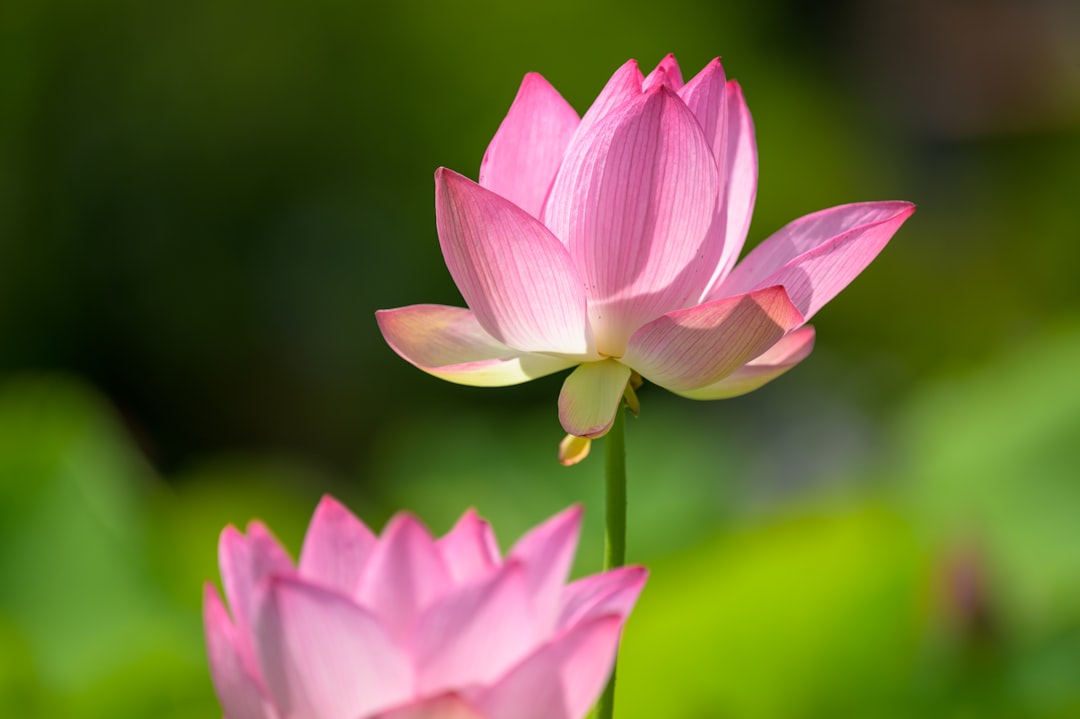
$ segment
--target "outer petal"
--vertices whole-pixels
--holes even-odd
[[[211,676],[215,690],[227,719],[277,719],[277,714],[266,700],[260,688],[260,681],[252,674],[239,653],[236,632],[218,595],[217,590],[208,582],[204,588],[204,600],[203,611],[206,640]]]
[[[727,123],[726,102],[726,78],[720,61],[716,57],[693,78],[678,90],[678,94],[694,115],[701,127],[704,135],[713,152],[718,168],[725,168],[724,156],[726,156],[725,131]],[[722,176],[720,183],[722,188],[725,180]]]
[[[554,626],[558,615],[561,594],[572,564],[580,533],[583,509],[579,506],[573,506],[531,530],[516,543],[509,553],[509,558],[522,562],[536,610],[536,623],[546,635]]]
[[[525,76],[511,107],[487,149],[479,172],[479,184],[504,197],[535,217],[539,217],[546,197],[560,164],[569,141],[580,121],[576,112],[542,76],[536,73],[530,73]]]
[[[339,594],[293,579],[272,579],[266,589],[257,616],[256,639],[268,686],[283,714],[289,717],[320,719],[355,719],[405,702],[413,695],[414,675],[407,656],[373,614]]]
[[[386,341],[399,356],[425,372],[448,381],[475,386],[504,386],[522,383],[573,366],[577,361],[540,354],[523,352],[511,348],[496,340],[481,327],[474,314],[467,309],[435,305],[415,305],[401,308],[376,312],[377,321]]]
[[[817,212],[794,221],[764,241],[749,254],[717,289],[713,296],[728,296],[771,285],[782,284],[807,320],[849,283],[872,261],[906,219],[915,211],[915,206],[906,202],[875,202],[845,205]]]
[[[633,335],[622,361],[651,381],[673,391],[683,391],[709,385],[723,378],[766,350],[792,329],[802,324],[802,317],[781,287],[771,287],[736,297],[726,298],[685,310],[670,313],[644,326]]]
[[[570,435],[594,438],[606,434],[612,423],[621,401],[631,372],[629,367],[613,360],[581,364],[565,379],[559,398],[559,415],[562,426]]]
[[[457,286],[482,327],[497,340],[524,352],[540,351],[577,355],[592,354],[591,337],[586,317],[586,298],[581,279],[563,245],[536,219],[515,205],[454,172],[441,168],[436,173],[436,209],[438,232],[446,264]]]
[[[718,170],[718,200],[708,232],[707,242],[710,247],[717,248],[716,263],[708,283],[699,298],[704,296],[715,280],[729,269],[727,259],[729,255],[737,254],[742,242],[727,242],[728,224],[726,194],[729,180],[727,163],[728,145],[726,137],[728,128],[727,83],[719,58],[713,60],[687,84],[680,89],[679,95],[694,114],[712,151]]]
[[[813,348],[815,334],[812,326],[806,325],[788,334],[764,353],[718,382],[704,387],[678,392],[683,396],[693,399],[708,400],[731,398],[753,391],[783,374],[807,357]]]
[[[430,699],[426,699],[377,715],[371,719],[493,719],[482,713],[461,697],[453,692]]]
[[[598,616],[615,614],[624,617],[629,615],[641,592],[648,576],[648,571],[643,567],[632,566],[618,568],[578,580],[565,587],[562,597],[562,606],[558,623],[560,629]]]
[[[358,586],[364,568],[377,543],[375,535],[347,509],[332,497],[324,496],[317,507],[305,536],[299,564],[299,573],[307,580],[341,592],[352,597]]]
[[[553,187],[545,212],[545,224],[566,244],[587,285],[589,313],[599,352],[611,356],[621,356],[628,336],[643,323],[696,300],[709,281],[722,248],[704,243],[717,201],[718,170],[700,126],[685,104],[666,87],[658,86],[602,117],[590,131],[576,135]]]
[[[257,666],[251,641],[251,625],[254,608],[256,589],[262,580],[272,575],[289,575],[295,572],[291,559],[266,527],[261,522],[250,522],[247,537],[231,526],[225,528],[220,535],[219,546],[219,563],[224,591],[237,629],[237,647],[247,666],[253,668]]]
[[[421,617],[414,636],[413,653],[419,669],[417,692],[422,695],[480,684],[491,684],[522,659],[544,639],[534,616],[533,598],[525,571],[520,562],[510,562],[486,581],[465,588],[436,603]]]
[[[582,719],[598,697],[610,672],[615,657],[622,620],[619,616],[604,616],[580,624],[524,661],[496,685],[476,697],[475,702],[488,716],[498,719]]]
[[[740,86],[735,80],[727,81],[725,96],[726,119],[724,164],[720,165],[720,173],[726,177],[724,188],[723,212],[726,222],[724,250],[716,277],[717,282],[730,272],[743,248],[750,224],[756,197],[758,174],[758,160],[754,126]]]
[[[437,541],[437,545],[454,582],[458,587],[492,573],[497,570],[501,560],[499,549],[496,540],[489,523],[479,517],[474,510],[470,509],[463,515],[450,532]]]
[[[420,613],[435,599],[452,589],[453,582],[442,556],[424,525],[408,513],[400,513],[391,519],[366,566],[358,597],[361,604],[371,609],[397,638],[405,638]]]
[[[591,132],[594,125],[615,109],[639,96],[642,92],[643,76],[635,60],[631,59],[626,62],[613,74],[584,115],[571,141],[571,145],[580,142],[579,138],[583,135]]]

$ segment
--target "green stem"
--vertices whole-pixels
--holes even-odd
[[[620,405],[613,423],[606,437],[606,525],[604,567],[605,571],[625,565],[626,525],[626,483],[625,421],[623,409]]]
[[[606,461],[605,465],[606,485],[606,524],[604,566],[605,571],[625,565],[626,531],[626,476],[625,421],[623,407],[620,405],[611,428],[606,436]],[[611,676],[597,706],[596,719],[611,719],[614,711],[616,668],[613,664]]]

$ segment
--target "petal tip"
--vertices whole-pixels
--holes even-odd
[[[203,585],[203,610],[204,616],[209,616],[211,612],[226,612],[217,587],[212,581],[206,580]]]
[[[230,523],[222,530],[219,536],[219,548],[223,549],[239,542],[244,542],[246,538],[242,532],[236,527]]]

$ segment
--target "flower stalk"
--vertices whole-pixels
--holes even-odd
[[[604,564],[605,571],[624,566],[626,558],[626,522],[627,496],[625,434],[625,414],[620,406],[605,440],[606,520]],[[614,707],[617,659],[617,652],[610,677],[597,705],[596,719],[612,719],[614,712]],[[628,384],[627,391],[633,391]]]
[[[625,565],[626,525],[626,507],[627,503],[626,486],[625,417],[624,412],[618,411],[605,440],[606,516],[604,571]]]

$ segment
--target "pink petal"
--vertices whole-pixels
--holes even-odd
[[[765,286],[782,284],[795,304],[807,320],[855,278],[876,256],[902,224],[915,210],[915,206],[906,202],[875,202],[845,205],[817,212],[794,221],[764,241],[749,254],[714,292],[714,296],[734,295]]]
[[[479,518],[475,511],[470,509],[460,519],[449,533],[439,539],[436,543],[455,585],[460,586],[485,576],[496,570],[501,560],[499,549],[493,532],[488,522]]]
[[[578,114],[540,74],[530,73],[525,76],[509,111],[488,147],[480,168],[479,184],[514,203],[534,217],[539,217],[546,197],[571,137],[579,123]]]
[[[254,649],[251,643],[251,622],[254,609],[256,589],[262,580],[272,575],[290,575],[295,573],[293,563],[285,551],[265,526],[258,521],[249,523],[247,537],[230,525],[222,531],[219,541],[219,562],[225,596],[231,611],[238,634],[238,650],[250,666],[254,666]]]
[[[264,591],[256,622],[256,643],[268,686],[278,706],[286,716],[316,719],[355,719],[405,702],[413,696],[414,676],[407,656],[373,614],[339,594],[295,579],[271,579]]]
[[[557,619],[562,591],[571,567],[580,532],[583,511],[580,506],[573,506],[532,529],[517,542],[508,554],[508,558],[520,561],[524,568],[536,611],[536,623],[546,632],[553,628]]]
[[[756,195],[758,176],[758,161],[754,125],[740,86],[735,80],[727,81],[727,88],[725,93],[726,119],[724,164],[719,166],[721,174],[725,176],[723,207],[722,213],[725,219],[724,250],[714,279],[718,282],[730,272],[743,248],[751,221]]]
[[[377,541],[373,533],[345,507],[331,497],[324,496],[317,507],[305,537],[299,565],[300,575],[310,581],[352,596],[357,588],[366,562],[375,548]]]
[[[232,624],[215,588],[208,582],[204,588],[204,600],[203,609],[205,633],[211,677],[225,716],[231,719],[277,719],[277,714],[267,702],[261,690],[256,667],[246,664],[239,651],[236,630]]]
[[[420,619],[415,633],[413,654],[419,668],[418,691],[422,696],[458,687],[492,683],[523,658],[544,639],[534,615],[533,598],[524,569],[517,561],[509,563],[486,581],[466,587],[435,603]]]
[[[591,362],[580,365],[565,379],[559,398],[559,415],[562,426],[571,435],[593,438],[607,434],[619,408],[631,371],[628,366],[612,360],[605,360],[600,362]]]
[[[753,124],[739,85],[734,81],[727,81],[719,59],[714,59],[680,91],[680,95],[697,118],[713,151],[720,177],[719,200],[708,240],[723,248],[709,284],[710,289],[729,273],[743,247],[751,218],[757,183],[757,158]]]
[[[623,361],[647,379],[672,391],[683,391],[709,385],[728,375],[773,345],[790,330],[802,324],[802,318],[782,287],[771,287],[743,295],[719,300],[685,310],[670,313],[644,326],[633,335]]]
[[[585,290],[566,249],[538,220],[508,201],[451,171],[442,168],[436,172],[436,209],[438,232],[446,263],[455,282],[480,325],[496,340],[524,352],[542,351],[576,355],[591,355],[591,337],[587,321]]]
[[[398,708],[376,715],[371,719],[493,719],[486,716],[457,694],[449,693],[434,698],[426,699],[411,703],[407,706]]]
[[[452,589],[453,582],[440,552],[424,525],[411,515],[402,512],[391,519],[367,564],[361,584],[358,598],[361,603],[372,610],[396,637],[405,637],[420,613],[437,597]]]
[[[707,400],[731,398],[753,391],[783,374],[807,357],[813,349],[815,332],[812,326],[806,325],[795,330],[784,337],[764,353],[714,384],[695,389],[678,392],[683,396],[693,399]]]
[[[467,309],[436,305],[415,305],[376,312],[376,318],[385,340],[398,355],[423,371],[447,381],[475,386],[504,386],[522,383],[573,366],[577,361],[515,350],[496,340],[481,327],[474,314]]]
[[[674,91],[678,91],[683,85],[681,70],[673,54],[668,54],[644,80],[642,84],[642,91],[647,91],[656,86],[663,85]]]
[[[558,627],[563,628],[602,615],[618,615],[624,617],[628,616],[633,608],[648,576],[646,568],[633,566],[614,569],[578,580],[564,588]]]
[[[571,256],[584,277],[589,299],[589,313],[599,353],[619,357],[630,334],[642,324],[698,299],[719,259],[721,247],[704,245],[717,200],[717,168],[697,120],[678,97],[662,85],[617,108],[596,123],[590,132],[575,135],[545,208],[545,223],[570,249]]]
[[[727,131],[728,127],[727,81],[720,61],[716,57],[679,91],[679,95],[694,114],[712,151],[718,170],[718,200],[708,232],[707,242],[711,247],[718,248],[717,263],[712,272],[710,280],[699,298],[703,297],[711,286],[730,269],[728,260],[730,256],[737,255],[741,248],[742,240],[728,241],[727,191],[729,182],[727,157],[728,153]]]
[[[696,118],[712,151],[718,167],[722,169],[726,167],[724,159],[726,155],[725,130],[727,124],[726,79],[719,58],[713,60],[686,84],[678,90],[678,94]],[[726,182],[721,171],[721,186]]]
[[[475,698],[475,702],[489,717],[521,719],[582,719],[597,699],[605,684],[615,658],[622,621],[618,616],[602,616],[577,625],[557,640],[546,646],[524,661],[497,684]]]
[[[638,97],[642,92],[643,76],[635,60],[631,59],[622,65],[611,77],[584,115],[574,135],[571,139],[571,144],[575,143],[576,139],[585,134],[591,133],[594,125],[616,108]]]

